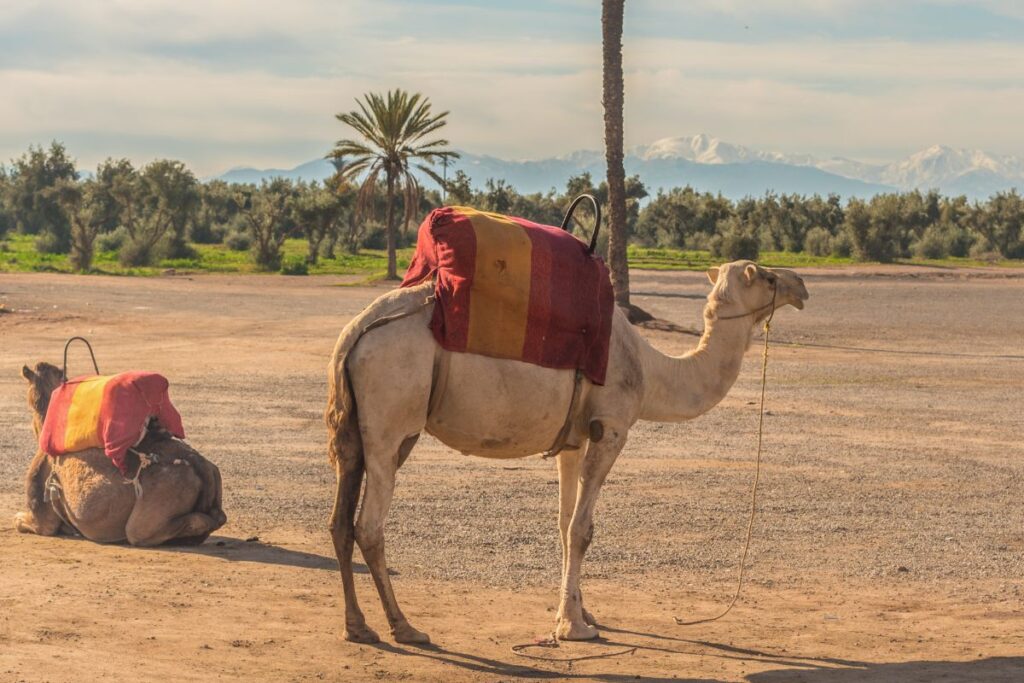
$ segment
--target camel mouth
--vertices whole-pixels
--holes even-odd
[[[803,299],[798,299],[793,302],[793,306],[797,309],[799,310],[803,310],[804,308],[804,303]]]

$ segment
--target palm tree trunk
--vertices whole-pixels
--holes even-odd
[[[396,229],[394,222],[395,178],[389,170],[387,173],[387,205],[386,209],[388,266],[387,267],[387,279],[392,280],[397,280],[396,244]]]
[[[624,0],[602,0],[603,65],[603,94],[609,213],[609,254],[610,270],[615,299],[618,305],[628,307],[630,298],[627,253],[627,234],[623,155],[623,105],[624,93],[622,59],[622,39]]]

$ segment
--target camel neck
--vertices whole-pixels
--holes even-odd
[[[752,316],[722,321],[710,316],[710,303],[704,313],[705,329],[697,347],[683,355],[674,357],[663,354],[646,343],[642,347],[645,392],[640,419],[664,422],[677,422],[696,418],[711,409],[723,399],[738,377],[744,354],[749,346],[754,322]]]

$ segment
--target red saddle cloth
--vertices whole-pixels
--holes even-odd
[[[430,327],[439,344],[448,350],[522,361],[557,369],[579,369],[595,384],[605,383],[614,302],[608,269],[601,258],[589,254],[588,246],[561,228],[533,223],[524,219],[479,211],[466,207],[444,207],[430,213],[419,228],[416,252],[401,286],[409,287],[434,277],[436,302]]]
[[[185,436],[180,415],[171,403],[168,392],[169,383],[162,375],[145,372],[128,372],[109,376],[83,376],[65,382],[53,391],[39,438],[40,450],[54,457],[91,448],[101,447],[122,473],[127,476],[127,470],[124,458],[126,451],[141,441],[150,417],[156,417],[163,428],[178,438]]]

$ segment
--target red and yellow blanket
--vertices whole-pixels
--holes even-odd
[[[163,428],[178,438],[185,438],[180,415],[170,401],[168,393],[169,382],[159,374],[143,372],[127,372],[110,376],[85,376],[69,380],[53,391],[39,439],[40,449],[51,456],[58,456],[91,448],[102,448],[121,472],[127,476],[124,458],[126,451],[137,444],[144,435],[150,417],[156,417]]]
[[[560,228],[464,207],[446,207],[433,211],[419,227],[417,249],[401,286],[414,286],[434,276],[436,301],[431,326],[438,343],[447,350],[518,360],[552,368],[581,370],[595,384],[604,384],[613,312],[613,298],[608,269],[600,258],[590,254],[587,245]]]

